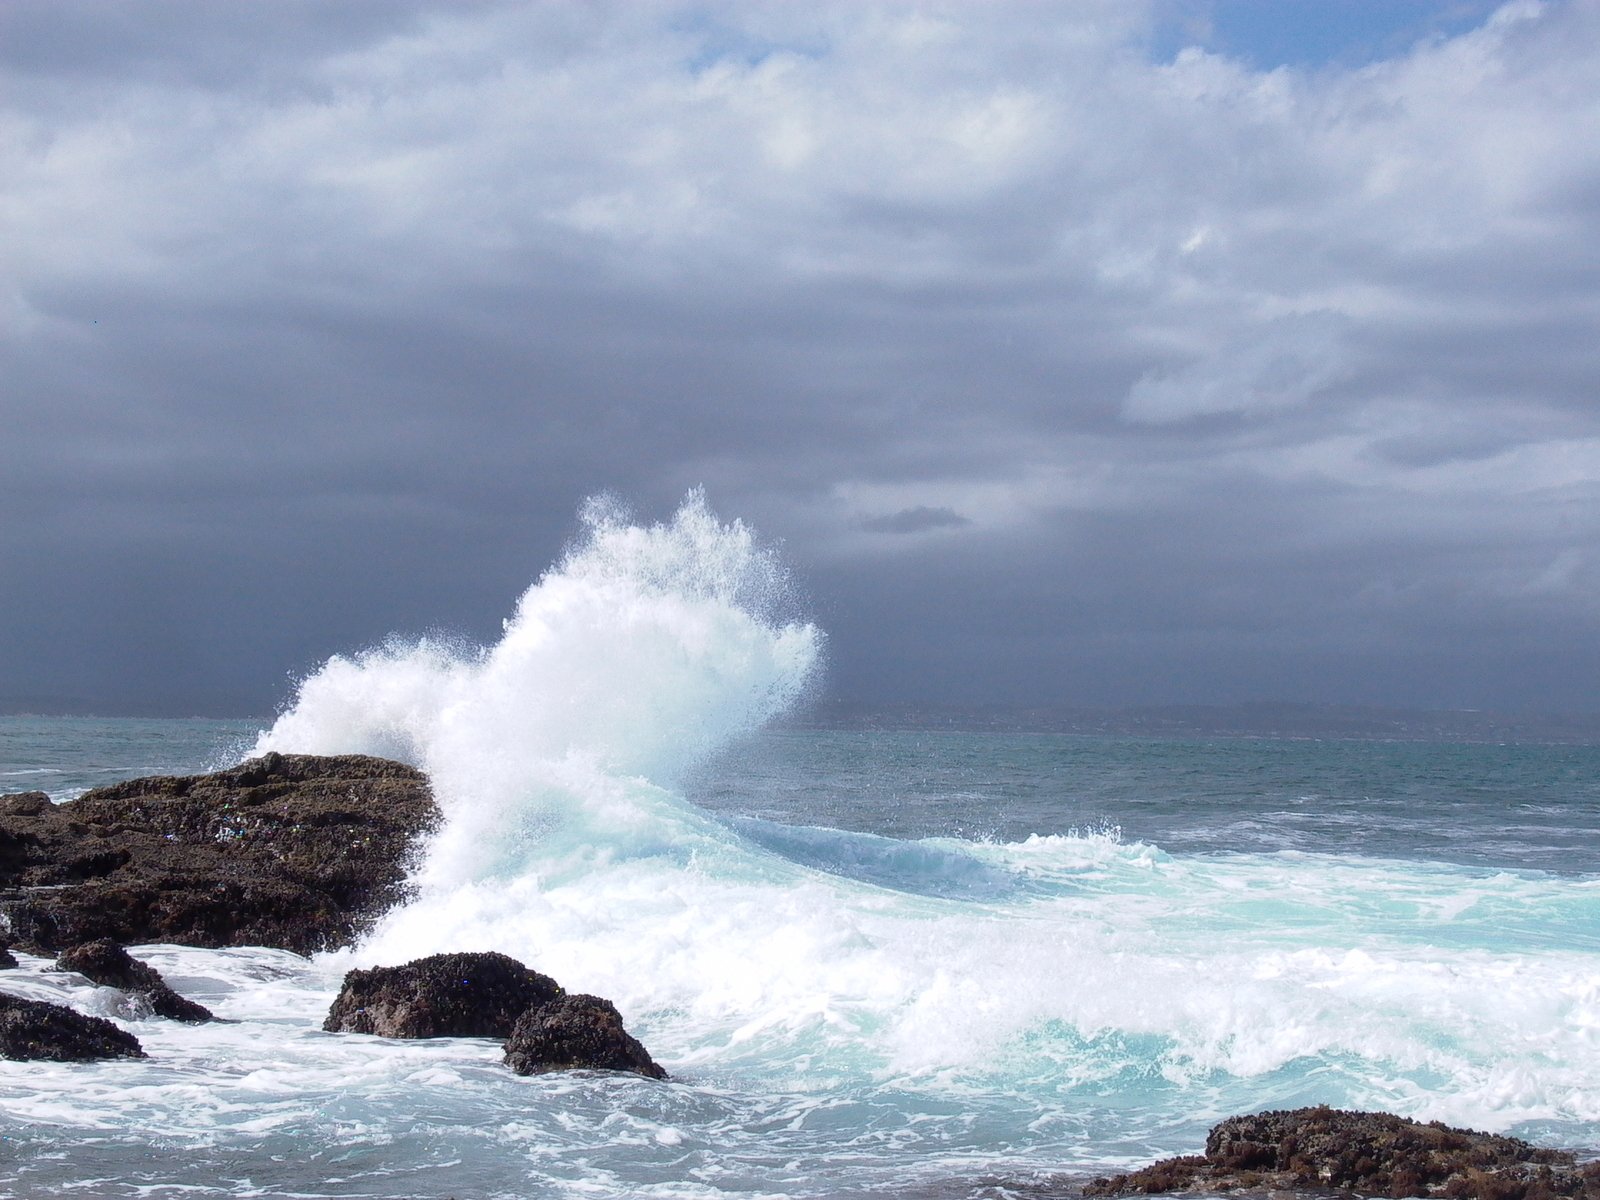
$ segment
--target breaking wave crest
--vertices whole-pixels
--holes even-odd
[[[1600,893],[1591,883],[1417,863],[1295,854],[1174,855],[1108,831],[995,844],[950,838],[915,842],[738,817],[717,820],[682,795],[688,767],[796,704],[817,674],[823,635],[793,614],[784,570],[740,522],[722,523],[694,493],[667,523],[638,525],[606,501],[586,506],[584,536],[522,597],[497,644],[471,649],[423,640],[333,659],[303,682],[294,704],[260,740],[259,750],[380,753],[428,770],[446,819],[419,872],[417,900],[387,916],[348,960],[395,963],[439,950],[502,950],[575,988],[612,997],[655,1054],[675,1075],[791,1094],[832,1095],[867,1112],[965,1129],[968,1119],[1012,1130],[1019,1118],[1055,1149],[1089,1116],[1120,1129],[1119,1113],[1146,1113],[1157,1142],[1230,1111],[1318,1102],[1379,1108],[1484,1127],[1600,1120],[1600,993],[1586,941],[1600,922]],[[1543,945],[1537,930],[1571,930],[1571,944]]]
[[[532,849],[565,828],[568,842],[647,837],[663,805],[630,781],[672,788],[686,768],[735,736],[757,728],[798,701],[818,669],[823,638],[816,626],[787,618],[791,594],[785,570],[740,521],[719,522],[697,490],[667,523],[638,525],[610,498],[591,499],[582,510],[584,532],[559,563],[523,594],[497,643],[479,649],[432,640],[394,641],[354,657],[336,656],[302,682],[293,706],[261,737],[256,750],[371,753],[410,762],[428,771],[447,820],[428,856],[424,883],[437,888],[522,872]]]

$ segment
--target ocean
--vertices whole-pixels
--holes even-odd
[[[269,722],[0,717],[0,792],[43,789],[59,800],[123,777],[213,769],[260,750],[385,753],[427,769],[448,820],[416,871],[417,900],[389,914],[358,947],[310,959],[266,949],[137,948],[176,988],[234,1022],[194,1027],[133,1017],[117,992],[76,984],[27,954],[0,989],[117,1018],[145,1044],[150,1060],[90,1065],[0,1062],[0,1195],[115,1197],[991,1197],[1048,1195],[1084,1178],[1199,1149],[1209,1125],[1232,1113],[1315,1104],[1382,1110],[1593,1150],[1600,1136],[1600,747],[1309,740],[1144,738],[801,728],[791,719],[825,688],[826,637],[795,611],[781,564],[739,523],[723,524],[693,500],[670,522],[644,528],[596,507],[586,537],[530,588],[493,646],[398,641],[328,661]],[[391,1041],[319,1030],[345,970],[451,950],[502,950],[577,990],[609,997],[672,1079],[582,1073],[516,1078],[489,1040]]]

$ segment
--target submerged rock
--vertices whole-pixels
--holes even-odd
[[[503,954],[488,952],[434,955],[399,966],[349,971],[324,1023],[325,1031],[365,1033],[394,1038],[424,1038],[457,1036],[505,1038],[511,1034],[520,1014],[563,994],[556,982]]]
[[[107,1019],[83,1015],[63,1006],[0,993],[0,1057],[16,1060],[40,1060],[79,1062],[118,1058],[142,1058],[146,1056],[136,1038]]]
[[[101,939],[72,948],[60,955],[56,963],[57,969],[75,972],[102,986],[118,988],[144,998],[156,1015],[187,1023],[203,1023],[216,1019],[207,1008],[176,993],[155,969],[128,954],[125,949],[109,939]]]
[[[625,1031],[619,1012],[610,1001],[589,994],[565,995],[525,1012],[519,1017],[506,1045],[504,1062],[518,1074],[526,1075],[571,1069],[595,1069],[632,1072],[661,1080],[668,1075],[656,1064],[640,1042]]]
[[[1408,1120],[1394,1115],[1316,1107],[1230,1118],[1210,1130],[1204,1155],[1167,1159],[1132,1173],[1094,1181],[1083,1188],[1084,1196],[1172,1193],[1213,1193],[1252,1189],[1348,1192],[1366,1197],[1447,1197],[1453,1200],[1552,1200],[1558,1196],[1600,1200],[1600,1163],[1578,1164],[1570,1152],[1538,1148],[1518,1139]]]
[[[406,876],[417,839],[437,824],[438,812],[424,775],[410,766],[366,756],[269,755],[211,775],[143,778],[92,790],[75,801],[55,805],[41,792],[0,798],[0,908],[20,944],[46,953],[105,937],[119,943],[170,942],[203,947],[259,945],[306,953],[347,945],[381,914],[409,896]]]

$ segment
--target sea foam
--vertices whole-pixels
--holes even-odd
[[[1111,831],[997,844],[944,839],[915,843],[708,815],[685,799],[680,781],[695,761],[790,707],[815,677],[823,636],[789,613],[783,568],[739,522],[721,523],[695,493],[668,523],[636,526],[606,502],[587,506],[584,537],[522,597],[498,644],[479,649],[401,642],[325,664],[259,744],[265,750],[390,753],[428,770],[447,820],[417,875],[418,899],[387,916],[361,945],[330,963],[396,962],[434,951],[494,949],[519,957],[573,988],[611,996],[669,1070],[704,1080],[864,1095],[892,1086],[978,1105],[1065,1111],[1089,1095],[1115,1107],[1170,1104],[1163,1092],[1186,1095],[1185,1112],[1255,1107],[1265,1098],[1367,1105],[1501,1129],[1529,1120],[1600,1120],[1600,1023],[1592,956],[1502,935],[1553,921],[1593,929],[1596,898],[1567,882],[1441,866],[1286,854],[1174,856]]]
[[[902,740],[889,758],[882,738],[847,738],[870,797],[852,796],[814,730],[772,735],[809,748],[777,784],[817,801],[818,815],[778,823],[747,808],[719,816],[691,804],[691,767],[793,705],[817,679],[823,635],[794,613],[782,565],[738,522],[720,522],[694,494],[668,522],[636,525],[605,501],[587,506],[583,536],[525,595],[493,646],[403,641],[332,660],[308,677],[257,749],[387,754],[425,767],[447,820],[417,869],[417,898],[386,916],[357,947],[309,961],[268,949],[139,948],[180,989],[236,1023],[191,1027],[127,1017],[152,1059],[92,1066],[0,1063],[6,1131],[20,1167],[0,1179],[32,1194],[86,1187],[110,1195],[392,1195],[399,1177],[407,1194],[824,1195],[952,1190],[951,1179],[1119,1167],[1198,1148],[1210,1123],[1230,1113],[1317,1103],[1379,1109],[1575,1145],[1600,1145],[1600,878],[1379,857],[1380,849],[1180,853],[1107,827],[1067,834],[1073,774],[1000,738]],[[502,950],[580,990],[612,997],[673,1082],[589,1074],[518,1078],[485,1038],[403,1042],[319,1030],[344,969],[452,950]],[[1057,815],[1035,837],[891,839],[889,804],[958,761],[969,772],[1016,776]],[[119,998],[25,955],[8,989],[111,1013]],[[1255,759],[1215,778],[1210,790],[1256,787]],[[1210,794],[1195,821],[1238,818],[1229,796]],[[823,827],[822,811],[841,813],[878,833]],[[1388,810],[1371,809],[1378,847]],[[1137,822],[1137,805],[1105,813]]]
[[[790,592],[785,570],[741,522],[722,523],[695,491],[666,524],[636,525],[611,499],[592,499],[583,508],[584,533],[558,564],[523,594],[498,643],[478,649],[427,639],[411,643],[395,640],[355,657],[335,657],[301,683],[293,706],[261,737],[256,750],[374,753],[410,762],[428,771],[446,818],[445,829],[427,854],[423,884],[436,889],[522,875],[559,843],[626,849],[630,837],[647,847],[672,836],[670,817],[636,779],[671,788],[686,768],[733,737],[756,728],[800,699],[819,666],[823,638],[816,626],[786,618]]]

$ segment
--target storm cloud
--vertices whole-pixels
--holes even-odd
[[[831,690],[847,697],[1112,704],[1248,698],[1594,709],[1600,615],[1600,7],[1585,0],[1511,3],[1462,27],[1411,38],[1370,59],[1272,65],[1208,40],[1183,4],[585,5],[8,0],[0,19],[0,695],[79,697],[110,710],[265,712],[322,656],[437,627],[491,638],[520,591],[561,551],[583,497],[607,489],[660,518],[691,486],[780,545],[831,645]]]

